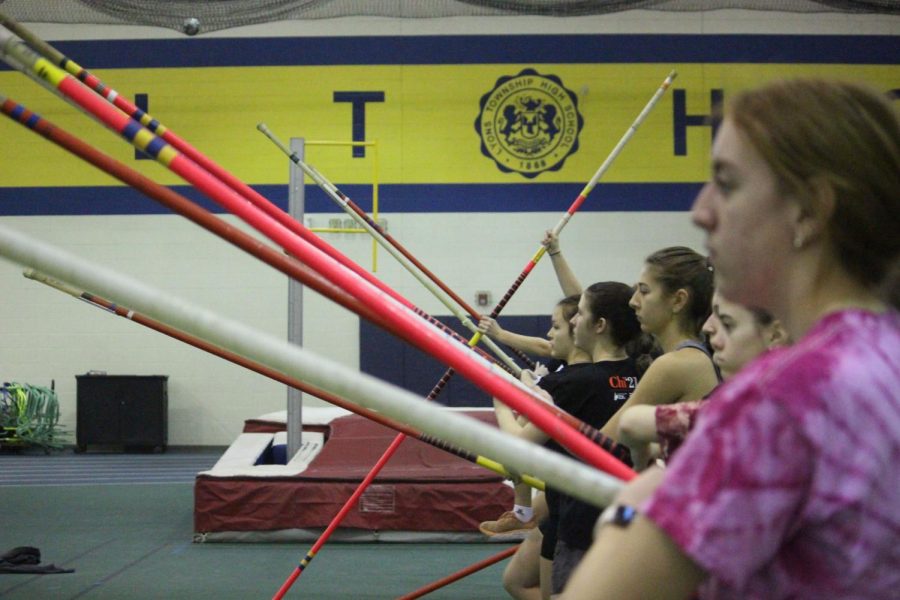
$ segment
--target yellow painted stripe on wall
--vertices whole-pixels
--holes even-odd
[[[618,64],[494,65],[259,67],[221,68],[114,69],[95,72],[103,81],[131,99],[138,93],[149,94],[149,114],[249,184],[287,183],[289,160],[254,128],[263,121],[281,138],[302,137],[312,140],[351,140],[351,104],[333,102],[334,91],[384,91],[386,102],[366,104],[366,138],[379,141],[381,183],[474,183],[587,182],[671,69],[679,71],[673,89],[685,89],[688,114],[709,114],[710,89],[723,88],[725,95],[778,77],[811,75],[864,80],[885,91],[900,85],[900,70],[896,65]],[[530,181],[517,173],[503,173],[480,150],[480,140],[474,128],[481,97],[492,90],[499,77],[516,75],[525,67],[560,78],[564,86],[578,96],[578,108],[585,121],[576,153],[568,157],[562,170],[542,173]],[[692,127],[687,132],[687,156],[673,155],[673,103],[670,89],[605,177],[605,182],[695,182],[706,178],[710,136],[708,128]],[[83,186],[116,185],[114,181],[6,118],[0,121],[0,186]],[[0,72],[0,91],[93,145],[165,184],[183,183],[153,161],[135,161],[132,147],[18,73]],[[307,160],[339,185],[371,182],[371,158],[352,159],[350,147],[318,147],[308,149]]]

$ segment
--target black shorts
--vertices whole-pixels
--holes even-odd
[[[552,594],[561,594],[567,582],[574,571],[585,555],[587,550],[574,547],[567,544],[562,540],[558,540],[554,557],[551,580],[551,586]]]
[[[539,528],[543,536],[542,541],[540,557],[553,561],[557,543],[557,531],[558,519],[556,515],[550,515],[539,523]]]

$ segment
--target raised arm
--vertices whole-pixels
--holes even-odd
[[[549,341],[544,338],[523,335],[511,332],[504,329],[491,317],[483,316],[479,322],[478,329],[492,339],[496,341],[526,353],[537,356],[549,357],[551,354],[551,346]]]
[[[582,286],[562,254],[558,238],[559,237],[549,230],[545,234],[545,236],[541,243],[547,248],[547,253],[550,257],[559,283],[564,296],[580,295],[583,291]]]

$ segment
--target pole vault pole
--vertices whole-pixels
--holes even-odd
[[[82,289],[89,289],[120,302],[146,315],[199,338],[370,409],[403,421],[429,434],[480,454],[496,456],[516,472],[530,472],[542,477],[548,485],[597,506],[608,503],[622,486],[621,480],[572,458],[507,434],[475,419],[425,403],[413,393],[315,354],[285,341],[179,299],[131,278],[76,257],[69,253],[33,239],[5,225],[0,225],[0,255],[13,262],[30,267]],[[629,472],[629,480],[636,474]]]
[[[558,235],[582,204],[601,177],[609,168],[624,147],[671,84],[677,74],[673,69],[669,74],[589,181],[585,187],[553,229],[554,233]],[[547,250],[542,244],[504,295],[492,310],[490,317],[496,319],[502,311],[505,306],[540,260]],[[431,399],[438,396],[455,373],[450,367],[445,373],[432,390],[427,398]],[[468,342],[470,346],[476,345],[482,334],[478,333]],[[627,451],[621,451],[618,457],[623,453],[627,455]],[[608,445],[615,445],[614,441]]]
[[[135,311],[96,295],[77,288],[29,268],[23,273],[25,277],[46,285],[83,301],[90,305],[134,322],[269,378],[309,394],[345,410],[416,439],[455,456],[493,471],[504,478],[508,478],[512,475],[500,464],[428,435],[405,424],[344,400],[334,395],[231,352],[147,317]],[[528,475],[522,475],[522,481],[537,489],[544,489],[543,481]]]
[[[172,190],[157,183],[118,161],[104,154],[23,106],[0,94],[0,112],[110,175],[131,186],[163,205],[240,248],[280,271],[300,281],[340,305],[378,323],[380,318],[377,313],[348,293],[302,263],[275,250],[213,215]],[[390,330],[387,324],[381,325]]]
[[[0,111],[21,124],[151,198],[233,244],[293,278],[307,285],[329,299],[397,335],[393,329],[381,319],[377,313],[351,295],[299,261],[273,249],[212,215],[183,196],[166,187],[161,185],[99,151],[16,102],[0,94]],[[467,341],[442,323],[430,316],[419,314],[464,345]],[[489,357],[477,349],[484,358]]]
[[[475,320],[481,320],[481,315],[420,261],[404,246],[373,219],[366,212],[319,171],[303,160],[286,146],[263,122],[256,127],[297,165],[337,204],[358,223],[369,232],[371,236],[387,249],[386,243],[390,245],[444,292]],[[512,349],[530,368],[534,368],[534,362],[522,352]],[[433,293],[459,318],[455,309],[433,291],[432,287],[422,282]],[[414,272],[407,266],[392,252],[396,259],[409,270]],[[414,274],[421,283],[419,276]]]
[[[382,319],[394,324],[406,340],[462,373],[476,385],[520,413],[574,454],[597,468],[626,477],[633,475],[630,470],[576,431],[574,427],[555,417],[532,392],[517,382],[494,370],[493,365],[449,340],[432,327],[426,327],[412,310],[349,270],[336,260],[276,222],[159,138],[85,88],[76,80],[28,50],[21,43],[0,31],[0,47],[6,60],[10,48],[15,49],[39,81],[74,100],[115,131],[186,179],[211,198],[227,208],[297,257],[369,306],[381,311]],[[16,61],[9,61],[18,68],[22,65]]]
[[[631,138],[678,74],[673,69],[632,124],[560,220],[552,230],[555,235],[559,234],[583,203],[596,184]],[[624,462],[630,462],[629,452],[626,448],[589,425],[583,423],[577,428],[602,447]],[[492,317],[496,317],[508,301],[546,252],[546,246],[541,246],[517,278],[492,312]],[[457,579],[454,574],[446,578],[401,598],[416,598]],[[449,369],[441,381],[452,376],[452,369]],[[497,561],[506,556],[497,555]]]
[[[383,416],[377,413],[345,401],[325,391],[283,374],[264,365],[256,363],[232,352],[221,348],[147,317],[131,309],[92,293],[82,290],[32,269],[27,269],[23,274],[26,278],[31,279],[83,301],[88,304],[163,334],[279,382],[315,396],[332,404],[382,425],[414,436],[418,436],[418,431],[406,425]]]
[[[355,209],[351,208],[349,199],[318,171],[302,160],[278,139],[264,123],[259,123],[256,128],[261,132],[289,157],[293,163],[300,167],[330,198],[344,210],[403,266],[411,274],[429,291],[468,329],[473,333],[478,332],[478,327],[454,304],[454,300],[477,319],[481,316],[455,294],[446,292],[449,288],[393,238],[389,241],[384,230],[354,203]],[[489,338],[482,338],[486,345],[518,377],[522,369]]]
[[[396,450],[404,437],[401,433],[379,459],[376,464],[354,492],[275,595],[272,600],[280,600],[312,560],[365,489]],[[601,177],[620,153],[622,149],[670,85],[677,74],[672,70],[606,159],[597,170],[579,195],[554,228],[553,232],[558,235],[585,200]],[[604,436],[600,432],[569,415],[559,417],[584,433],[586,428],[595,434],[592,439],[619,459],[623,465],[628,461],[629,451],[612,440]],[[491,318],[496,318],[518,288],[545,253],[546,249],[542,244],[538,251],[491,313]],[[289,151],[262,123],[258,128],[274,142],[316,181],[314,171],[308,167],[304,168],[302,162]],[[451,366],[445,373],[428,395],[429,400],[435,399],[442,391],[455,372]],[[468,345],[475,346],[481,337],[481,332],[476,332]],[[577,421],[583,428],[571,421]]]
[[[61,95],[120,135],[140,150],[146,153],[196,187],[207,196],[287,249],[292,246],[310,244],[306,239],[299,237],[250,203],[208,172],[114,107],[104,102],[76,80],[39,57],[29,58],[30,51],[13,38],[5,39],[0,29],[0,49],[4,52],[3,57],[11,66],[22,71],[52,92]],[[460,336],[373,277],[363,279],[380,290],[450,336],[465,342]],[[10,48],[14,48],[19,56],[6,53]],[[343,263],[324,253],[344,267]],[[273,231],[277,231],[276,239],[272,239]],[[375,323],[383,321],[376,318]]]
[[[0,95],[0,112],[110,175],[131,186],[163,205],[289,276],[304,282],[347,309],[364,311],[368,309],[352,297],[294,259],[263,244],[251,236],[231,226],[172,190],[153,181],[127,166],[104,154],[12,100]],[[374,412],[359,408],[326,392],[307,385],[220,349],[116,305],[100,297],[81,291],[76,292],[72,287],[32,271],[25,276],[63,291],[211,353],[367,418],[507,477],[511,475],[501,464],[487,458],[473,454],[395,421],[388,420]],[[522,481],[538,489],[543,489],[543,482],[529,475],[522,475]],[[378,317],[373,311],[370,318]]]
[[[334,185],[331,181],[315,168],[302,160],[279,140],[263,122],[256,127],[265,135],[311,178],[326,194],[330,198],[357,222],[363,228],[421,283],[471,331],[475,334],[479,329],[461,313],[451,301],[455,302],[474,319],[481,320],[481,315],[462,299],[448,286],[354,202]],[[534,362],[524,353],[514,348],[509,348],[530,368],[534,368]],[[503,358],[502,351],[492,342],[485,344],[506,364],[510,363]],[[516,367],[514,370],[517,377],[520,370]],[[431,281],[434,285],[423,279],[422,275]]]
[[[251,236],[228,224],[174,191],[153,181],[127,166],[99,151],[16,102],[0,95],[0,112],[108,174],[133,187],[163,205],[285,274],[304,283],[333,301],[376,322],[378,314],[298,261],[263,244]],[[471,454],[421,432],[391,425],[385,425],[414,438],[447,451],[506,477],[511,475],[501,464],[488,458]],[[295,382],[287,384],[353,412],[346,402],[324,396]],[[529,475],[522,475],[522,480],[536,489],[543,489],[544,485],[542,481]],[[377,417],[377,413],[370,412],[364,415],[384,425]]]
[[[496,456],[518,471],[542,474],[549,485],[598,506],[608,503],[621,486],[621,482],[576,460],[506,434],[474,419],[440,409],[404,390],[315,355],[310,352],[180,300],[176,300],[146,285],[75,257],[70,254],[29,238],[5,226],[0,226],[0,254],[13,262],[31,267],[85,289],[92,289],[121,301],[158,320],[279,371],[394,418],[399,418],[433,435],[486,455]]]
[[[518,549],[520,545],[513,545],[505,550],[481,560],[452,574],[433,582],[414,591],[397,598],[397,600],[414,600],[443,587],[499,562],[513,555]]]
[[[280,223],[318,248],[353,270],[376,285],[383,286],[380,281],[276,206],[267,199],[213,161],[150,115],[140,109],[88,71],[64,55],[14,20],[0,13],[0,24],[23,39],[28,45],[52,64],[85,84],[88,88],[188,157],[230,188]]]
[[[655,106],[678,74],[673,70],[668,75],[613,149],[552,230],[553,234],[558,236],[584,202],[599,180],[609,168],[650,112]],[[541,245],[497,305],[491,315],[494,318],[518,289],[546,252],[546,247]],[[481,336],[480,332],[476,337]]]
[[[262,133],[292,161],[302,169],[330,198],[359,223],[364,222],[370,227],[366,229],[373,237],[385,240],[459,305],[474,319],[480,319],[480,314],[423,264],[398,241],[374,220],[360,207],[343,193],[318,171],[289,149],[268,127],[265,123],[259,123],[256,128]]]
[[[295,220],[250,187],[211,160],[148,114],[141,110],[89,72],[42,40],[16,21],[0,13],[0,25],[19,36],[50,63],[42,67],[58,67],[82,82],[90,89],[151,133],[178,150],[201,168],[282,225],[399,301],[406,304],[422,317],[436,325],[438,321],[420,309]],[[4,53],[11,52],[17,56],[6,55],[19,63],[11,65],[54,92],[53,88],[28,66],[34,62],[23,47],[17,47],[16,40],[0,32],[0,46],[4,46]],[[138,147],[142,150],[158,160],[152,149]],[[82,104],[76,102],[80,107],[85,108]]]

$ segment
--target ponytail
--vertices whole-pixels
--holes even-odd
[[[629,357],[635,361],[639,378],[643,375],[653,361],[664,353],[664,352],[654,336],[642,332],[630,341],[624,346],[625,350]]]

